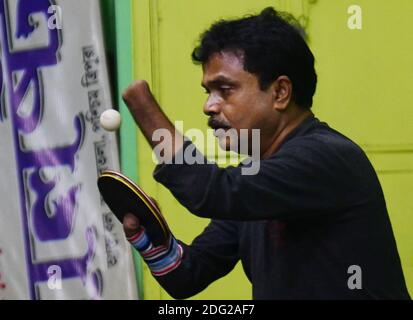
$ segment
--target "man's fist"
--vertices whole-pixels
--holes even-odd
[[[126,237],[129,238],[135,235],[140,229],[141,228],[139,219],[134,215],[130,213],[127,213],[124,217],[122,223],[123,223],[123,227]],[[161,212],[160,207],[156,200],[154,198],[150,197],[151,200],[160,212]]]
[[[128,241],[140,254],[148,266],[154,276],[162,276],[174,270],[180,265],[183,254],[183,248],[177,241],[167,227],[169,234],[165,243],[155,246],[146,231],[144,226],[140,224],[139,219],[129,212],[123,219],[123,227]],[[152,197],[151,199],[159,209],[159,207],[155,200]]]
[[[139,219],[137,217],[130,213],[128,213],[124,216],[123,221],[123,227],[126,237],[129,238],[136,234],[139,231],[140,227]]]

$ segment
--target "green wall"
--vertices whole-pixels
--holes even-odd
[[[105,46],[112,89],[114,108],[119,110],[122,116],[122,123],[119,136],[119,144],[121,167],[122,172],[135,181],[139,181],[138,176],[137,157],[138,147],[137,143],[136,126],[128,110],[121,97],[123,90],[134,80],[134,73],[133,69],[134,63],[133,55],[132,22],[132,1],[128,0],[100,0],[105,39]],[[138,295],[140,299],[144,299],[143,284],[142,262],[138,253],[133,250],[138,291]]]
[[[205,96],[200,85],[202,74],[201,69],[191,63],[190,54],[200,33],[219,18],[236,17],[259,11],[266,6],[271,6],[294,13],[307,27],[310,38],[310,43],[317,60],[316,64],[319,80],[313,111],[321,119],[359,143],[367,153],[378,173],[384,190],[406,277],[411,292],[413,287],[413,237],[410,231],[413,227],[413,112],[411,107],[413,98],[408,88],[413,81],[413,34],[408,30],[413,30],[413,21],[410,14],[413,10],[413,1],[407,0],[388,1],[384,0],[271,0],[115,0],[116,35],[116,88],[119,105],[124,118],[121,134],[122,169],[141,184],[143,188],[158,200],[168,222],[176,237],[188,243],[203,230],[208,221],[194,216],[181,207],[165,188],[155,183],[152,177],[153,164],[150,149],[143,137],[136,129],[125,107],[119,99],[119,94],[133,79],[142,78],[149,81],[154,92],[168,116],[173,120],[184,120],[184,129],[199,128],[206,130],[206,118],[201,111]],[[199,299],[250,299],[251,287],[244,275],[241,266],[237,267],[231,274],[215,283],[194,298]],[[142,270],[143,291],[145,299],[166,299],[170,298],[156,283],[144,264]],[[347,26],[348,15],[347,10],[353,3],[363,8],[363,30],[350,30]]]

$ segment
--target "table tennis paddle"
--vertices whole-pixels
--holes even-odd
[[[100,192],[104,200],[113,213],[122,224],[123,218],[127,213],[134,214],[139,220],[141,225],[145,228],[149,238],[155,246],[164,245],[168,242],[171,233],[167,224],[164,218],[156,204],[152,200],[141,188],[123,174],[113,171],[108,170],[101,173],[98,179],[97,184]]]

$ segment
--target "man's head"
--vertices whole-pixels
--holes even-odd
[[[214,128],[237,129],[261,129],[261,143],[268,144],[280,125],[283,115],[293,108],[306,113],[312,107],[312,100],[316,86],[317,78],[314,67],[314,58],[303,37],[303,33],[299,26],[291,16],[277,13],[273,8],[267,8],[258,15],[230,21],[223,20],[214,24],[201,37],[199,46],[194,49],[192,56],[193,62],[202,64],[204,73],[202,84],[209,95],[203,111],[210,116],[209,125]]]

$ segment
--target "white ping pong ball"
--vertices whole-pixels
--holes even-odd
[[[108,109],[103,112],[100,117],[100,123],[102,127],[103,128],[108,131],[114,131],[118,129],[119,129],[121,122],[121,116],[119,112],[113,109]]]

